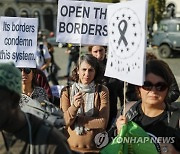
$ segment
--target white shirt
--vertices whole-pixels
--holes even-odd
[[[36,58],[36,64],[37,68],[41,69],[40,68],[44,65],[46,59],[52,58],[51,57],[49,53],[48,49],[43,43],[43,48],[42,49],[44,57],[43,59],[43,57],[40,50],[39,45],[39,43],[37,47]],[[48,74],[48,73],[46,69],[43,71],[45,74],[47,78]]]

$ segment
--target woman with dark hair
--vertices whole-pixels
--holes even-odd
[[[89,54],[86,54],[82,56],[79,59],[79,64],[72,72],[72,79],[74,82],[78,82],[80,79],[79,72],[79,68],[81,63],[87,63],[93,67],[95,72],[95,77],[94,75],[93,81],[96,83],[102,83],[103,72],[102,67],[99,62],[98,62],[96,58]]]
[[[36,69],[37,68],[19,68],[21,72],[22,76],[22,97],[20,101],[21,104],[23,102],[21,101],[25,98],[24,97],[28,96],[39,101],[41,101],[45,100],[49,101],[48,96],[44,88],[37,86]]]
[[[99,153],[99,149],[96,146],[94,141],[96,134],[103,132],[106,128],[108,122],[109,116],[109,94],[108,89],[104,86],[99,83],[101,83],[102,71],[99,62],[96,58],[89,54],[85,54],[80,57],[78,63],[77,67],[73,70],[72,74],[72,78],[75,82],[70,87],[66,87],[62,90],[61,95],[61,105],[60,103],[61,108],[64,113],[64,117],[66,124],[68,141],[72,150],[83,153]]]
[[[175,77],[172,72],[173,77],[172,79],[172,83],[170,87],[170,89],[168,93],[168,95],[166,99],[166,103],[167,102],[169,103],[174,102],[179,98],[180,94],[179,88]],[[128,84],[127,90],[126,93],[126,100],[127,102],[132,101],[137,101],[138,99],[137,95],[135,91],[136,91],[135,89],[135,85],[131,84]],[[150,52],[146,52],[146,59],[147,63],[148,61],[158,59],[154,53]]]
[[[36,67],[35,74],[37,75],[34,75],[34,79],[36,79],[35,83],[38,83],[36,84],[39,88],[40,87],[44,88],[46,92],[48,95],[48,97],[49,101],[54,103],[54,100],[52,92],[49,84],[48,80],[43,71],[37,68]]]
[[[161,60],[151,60],[147,61],[146,68],[145,80],[143,86],[136,86],[137,92],[138,92],[139,100],[135,104],[130,102],[126,104],[126,116],[120,116],[117,120],[116,124],[119,131],[121,130],[123,124],[127,123],[127,119],[131,121],[131,120],[135,122],[145,130],[151,137],[155,137],[155,144],[158,150],[161,154],[165,153],[172,154],[176,154],[180,152],[180,114],[180,107],[179,103],[175,102],[174,103],[170,103],[166,100],[171,89],[170,88],[172,84],[173,80],[173,76],[172,72],[169,67],[168,64]],[[170,140],[166,140],[168,136]],[[162,142],[159,144],[157,143]]]

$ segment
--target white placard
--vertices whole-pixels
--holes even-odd
[[[107,76],[116,78],[126,82],[138,85],[142,85],[144,81],[145,63],[146,38],[146,33],[147,25],[146,27],[147,8],[147,4],[148,6],[147,0],[132,0],[134,1],[129,1],[116,4],[108,6],[108,22],[109,48],[108,57],[105,74]]]
[[[36,18],[31,18],[11,17],[0,17],[0,47],[1,45],[0,54],[0,62],[6,62],[13,61],[17,67],[26,67],[35,68],[36,66],[35,55],[37,48],[37,35],[38,19]]]
[[[92,44],[93,45],[107,45],[108,43],[107,20],[107,7],[109,3],[85,2],[87,1],[75,1],[59,0],[58,7],[57,27],[56,40],[58,42],[71,43],[88,45]]]

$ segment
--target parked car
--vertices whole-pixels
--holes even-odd
[[[61,48],[63,47],[67,47],[67,43],[62,43],[56,42],[56,37],[54,36],[55,37],[51,37],[47,38],[47,42],[53,45],[53,46],[57,46]]]
[[[49,36],[50,31],[47,29],[40,29],[39,32],[43,33],[41,34],[47,37]]]
[[[157,46],[158,48],[158,52],[159,56],[163,58],[167,58],[171,56],[175,50],[180,52],[180,18],[173,18],[171,19],[165,19],[161,20],[158,26],[158,30],[154,33],[152,40],[152,46]]]

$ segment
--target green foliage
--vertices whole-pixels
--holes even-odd
[[[159,22],[162,18],[163,17],[162,15],[165,10],[165,6],[166,0],[149,0],[148,13],[148,25],[150,25],[154,23],[156,20],[158,24]]]

